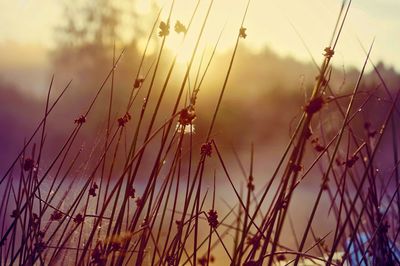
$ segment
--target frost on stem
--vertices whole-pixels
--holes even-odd
[[[194,134],[195,132],[195,126],[196,125],[192,124],[189,126],[184,126],[182,125],[178,122],[176,126],[176,129],[178,133],[190,134]]]
[[[279,209],[283,209],[287,208],[288,204],[289,203],[287,198],[285,198],[283,199],[278,202],[277,203],[277,208]]]

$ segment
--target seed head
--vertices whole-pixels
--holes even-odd
[[[253,191],[255,187],[254,186],[254,182],[253,184],[254,178],[251,174],[248,179],[247,186],[247,188],[251,191]]]
[[[84,220],[84,216],[82,214],[78,213],[73,220],[76,224],[81,224]]]
[[[40,241],[34,244],[34,249],[36,253],[42,253],[44,251],[45,247],[46,247],[44,242]]]
[[[315,98],[314,98],[309,101],[303,108],[303,109],[308,115],[312,115],[316,113],[321,110],[324,104],[325,104],[325,100],[320,96]]]
[[[169,24],[164,23],[166,22],[161,21],[159,27],[160,30],[158,35],[160,36],[158,37],[165,37],[169,35],[169,28],[170,28]]]
[[[101,242],[98,242],[91,255],[91,262],[95,265],[106,265],[106,257],[104,253],[104,251],[102,247]]]
[[[30,226],[34,229],[38,227],[39,225],[39,218],[37,214],[35,213],[33,213],[31,217],[30,224]]]
[[[183,222],[179,220],[175,220],[175,223],[178,229],[180,229],[181,228],[183,223],[181,223]]]
[[[192,124],[196,117],[196,115],[193,107],[189,107],[185,108],[180,111],[179,124],[183,126],[189,125]]]
[[[211,157],[212,151],[212,147],[211,142],[206,142],[208,143],[203,143],[201,147],[201,155],[205,155],[206,156]]]
[[[239,31],[239,37],[245,39],[247,36],[246,32],[247,28],[241,27]]]
[[[137,207],[141,207],[143,203],[143,199],[142,201],[141,197],[138,197],[135,202]]]
[[[13,210],[11,215],[9,215],[13,218],[17,218],[19,216],[19,212],[16,208],[15,210]]]
[[[120,127],[124,127],[126,123],[130,121],[131,119],[131,115],[128,113],[127,113],[122,117],[118,118],[118,124]]]
[[[135,199],[135,189],[133,187],[129,187],[127,192],[127,196],[128,196],[133,199],[134,197]]]
[[[278,254],[277,256],[277,260],[280,261],[285,261],[286,260],[286,256],[283,254]]]
[[[358,161],[359,157],[356,155],[354,155],[350,157],[347,161],[343,163],[346,167],[351,168],[352,168],[357,161]]]
[[[25,171],[29,171],[33,169],[34,167],[34,160],[30,158],[26,158],[24,161],[23,167]]]
[[[334,54],[334,50],[330,47],[326,47],[324,50],[324,51],[323,55],[327,58],[331,58]]]
[[[63,217],[63,213],[57,210],[55,210],[50,216],[50,220],[53,221],[60,221]]]
[[[198,259],[198,264],[202,266],[208,265],[207,264],[207,258],[205,255],[203,256],[202,257]]]
[[[113,241],[111,244],[111,251],[119,251],[121,248],[121,243],[119,242]]]
[[[166,257],[166,261],[168,266],[172,266],[175,265],[175,259],[174,255],[167,255]]]
[[[212,209],[208,211],[208,217],[207,219],[209,224],[211,228],[215,229],[218,225],[219,223],[218,219],[218,215],[216,211]]]
[[[141,87],[144,81],[144,78],[136,78],[134,84],[134,89],[137,89]]]
[[[315,150],[315,151],[320,152],[322,152],[327,148],[325,147],[319,143],[319,140],[317,136],[316,138],[315,138],[312,140],[311,141],[312,144]]]
[[[251,260],[246,262],[242,265],[245,266],[261,266],[261,263],[258,262],[254,260]]]
[[[187,28],[178,20],[175,25],[175,28],[174,28],[176,32],[176,33],[180,34],[178,33],[184,33],[184,35],[187,31]]]
[[[80,117],[76,119],[75,118],[74,123],[82,125],[82,124],[86,122],[86,117],[84,115],[80,115],[82,116],[78,116]]]
[[[253,235],[255,236],[249,236],[247,239],[247,243],[250,245],[252,245],[254,250],[257,250],[260,246],[261,236],[258,234]]]
[[[302,171],[303,167],[302,165],[293,163],[294,162],[290,162],[291,166],[290,164],[291,170],[296,173],[297,173],[301,171]]]

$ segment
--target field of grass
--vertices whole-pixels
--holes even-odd
[[[171,20],[175,1],[170,1],[167,17],[156,16],[138,64],[123,106],[114,103],[118,93],[118,67],[127,50],[113,46],[113,56],[107,75],[98,78],[99,85],[83,111],[72,121],[60,121],[71,124],[71,129],[49,158],[46,149],[49,123],[60,118],[52,116],[62,102],[73,81],[60,88],[53,88],[57,74],[50,81],[42,118],[33,132],[27,134],[11,165],[0,177],[0,265],[315,265],[400,265],[400,234],[399,107],[399,89],[390,87],[370,57],[374,50],[373,41],[365,52],[365,58],[356,83],[344,91],[337,82],[330,82],[335,70],[331,64],[351,7],[351,1],[344,1],[338,15],[330,43],[321,48],[321,58],[312,59],[316,67],[314,86],[306,91],[307,98],[303,105],[296,106],[300,114],[294,119],[287,145],[274,154],[273,163],[254,150],[263,150],[258,143],[248,140],[248,152],[242,154],[236,151],[234,145],[228,149],[221,144],[223,136],[215,134],[216,121],[223,118],[220,114],[241,44],[252,31],[246,28],[247,5],[242,13],[235,43],[227,61],[222,80],[211,108],[203,111],[210,118],[197,124],[202,91],[211,73],[219,38],[208,53],[202,52],[200,45],[213,7],[213,0],[204,12],[200,26],[192,33],[192,21],[199,9],[189,10],[192,19],[186,23]],[[165,57],[165,44],[171,34],[183,35],[182,44],[189,33],[196,36],[183,73],[177,73],[178,55]],[[81,132],[95,120],[103,121],[99,134],[82,140]],[[379,81],[374,88],[364,88],[363,81],[366,67],[371,67]],[[370,107],[379,103],[380,117],[371,116]],[[153,41],[159,44],[155,55],[149,55],[148,50]],[[309,190],[303,184],[312,182],[317,189]],[[266,164],[273,172],[259,171]],[[95,108],[102,110],[100,119]],[[98,102],[102,96],[107,102]],[[81,146],[86,141],[90,146]]]

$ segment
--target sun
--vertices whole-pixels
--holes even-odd
[[[216,52],[224,52],[233,47],[240,28],[241,19],[243,15],[243,8],[246,1],[224,0],[214,1],[182,0],[175,0],[169,22],[169,34],[166,39],[165,44],[165,48],[171,52],[176,57],[177,63],[187,65],[190,61],[193,54],[200,54],[205,50],[210,50],[216,48]],[[160,18],[160,22],[167,23],[173,0],[155,0],[155,3],[162,11]],[[143,1],[140,9],[149,15],[150,5],[148,1]],[[187,32],[177,32],[175,28],[177,23],[182,24],[187,30]],[[159,27],[154,34],[158,34],[160,30]],[[204,25],[204,23],[207,16],[207,21]],[[193,52],[196,48],[196,53]]]

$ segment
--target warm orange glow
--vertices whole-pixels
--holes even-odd
[[[245,44],[249,48],[259,51],[268,46],[282,55],[289,55],[299,59],[308,61],[310,57],[290,23],[294,25],[315,57],[321,56],[321,47],[326,46],[330,38],[330,30],[334,25],[341,1],[333,0],[301,0],[297,1],[285,0],[276,1],[252,0],[245,23],[248,33]],[[360,48],[357,38],[361,40],[365,46],[376,36],[375,53],[376,59],[382,59],[398,67],[400,56],[397,52],[399,21],[395,12],[398,8],[398,2],[391,0],[386,0],[379,4],[374,4],[370,1],[355,1],[353,6],[337,51],[340,56],[334,63],[340,65],[345,64],[358,65],[364,55]],[[19,1],[3,1],[2,8],[2,24],[7,26],[0,29],[1,41],[11,40],[23,43],[35,43],[51,49],[55,46],[54,37],[54,27],[59,26],[60,18],[63,14],[63,6],[58,1],[44,0],[40,1],[23,0]],[[225,51],[232,47],[241,21],[246,1],[232,0],[215,0],[203,38],[203,47],[210,43],[212,46],[226,23],[225,30],[218,51]],[[156,13],[160,7],[165,7],[161,19],[166,20],[172,0],[146,0],[124,1],[112,1],[123,10],[132,10],[141,17],[133,22],[141,27],[145,33],[149,32]],[[178,19],[187,24],[198,0],[176,0],[171,20],[171,28]],[[179,60],[182,62],[187,61],[193,47],[194,39],[188,36],[187,44],[181,47],[181,38],[171,32],[167,47],[182,54]],[[194,20],[191,32],[195,35],[199,29],[210,1],[206,0],[201,0],[198,14]],[[127,16],[127,29],[120,29],[127,35],[123,39],[128,41],[137,36],[132,31],[130,24],[134,18]],[[85,3],[85,0],[81,0],[76,3]],[[145,40],[138,41],[143,44]]]
[[[193,0],[177,0],[172,11],[170,23],[170,33],[166,40],[166,47],[177,55],[177,61],[185,64],[189,62],[194,49],[205,18],[210,5],[210,1],[200,1],[199,5],[195,14],[189,27],[189,23],[199,1]],[[203,34],[198,47],[198,51],[202,51],[208,47],[214,47],[220,34],[222,34],[220,42],[218,46],[217,51],[221,52],[225,51],[232,46],[237,36],[243,14],[244,6],[245,2],[234,2],[227,0],[214,2],[210,12],[209,17],[204,29]],[[163,7],[161,20],[165,22],[167,21],[171,6],[171,1],[156,1],[159,8]],[[149,14],[151,9],[148,1],[141,1],[138,7],[142,14]],[[183,33],[175,32],[174,27],[178,20],[189,29],[185,37]],[[146,42],[141,42],[143,47]]]

